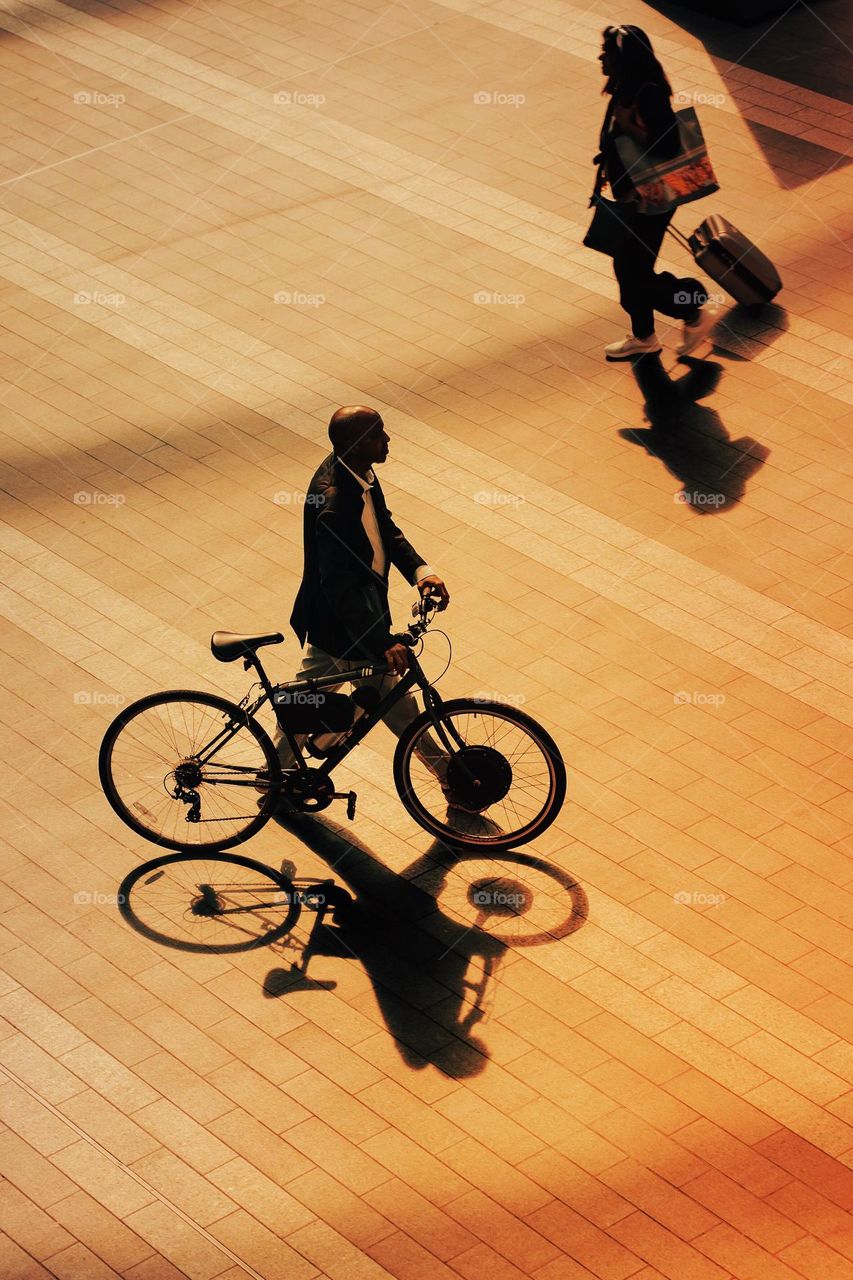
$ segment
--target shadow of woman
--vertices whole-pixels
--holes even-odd
[[[431,1064],[447,1075],[460,1079],[483,1071],[489,1056],[485,1044],[472,1031],[485,1015],[485,999],[488,986],[508,946],[474,925],[452,919],[438,908],[434,896],[405,876],[392,872],[348,832],[329,819],[304,815],[279,816],[276,821],[328,864],[355,895],[334,930],[321,925],[311,946],[312,954],[351,955],[361,963],[372,982],[382,1015],[405,1062],[416,1070]],[[306,985],[302,978],[279,968],[268,974],[263,987],[268,996],[278,996]]]
[[[684,486],[677,499],[701,514],[719,513],[741,501],[749,478],[760,469],[771,451],[750,436],[731,440],[717,413],[697,402],[713,392],[722,376],[722,366],[714,361],[682,358],[689,371],[675,380],[666,372],[658,356],[647,356],[633,362],[632,370],[644,398],[644,415],[649,427],[620,429],[620,436],[644,448],[651,455],[658,458]]]

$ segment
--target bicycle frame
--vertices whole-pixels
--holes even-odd
[[[451,725],[445,723],[438,717],[443,700],[428,679],[414,653],[409,651],[409,668],[372,710],[365,711],[344,734],[340,743],[332,747],[319,765],[310,765],[295,735],[284,723],[275,696],[283,692],[311,694],[340,687],[340,685],[390,673],[387,666],[366,664],[349,672],[299,679],[274,685],[270,681],[256,653],[244,659],[244,669],[256,669],[262,693],[252,701],[250,691],[238,705],[247,720],[252,720],[263,705],[270,702],[278,725],[292,751],[296,769],[305,773],[312,767],[319,775],[328,776],[364,738],[395,704],[417,685],[422,691],[426,711],[430,714],[435,732],[448,754],[462,746],[462,741]],[[239,724],[229,722],[196,756],[198,764],[204,764],[241,728]],[[228,775],[246,773],[245,781],[232,776],[227,779],[206,778],[208,783],[223,782],[227,785],[254,786],[256,780],[253,770],[228,765]]]

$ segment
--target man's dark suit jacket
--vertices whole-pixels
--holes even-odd
[[[336,657],[359,661],[380,659],[392,643],[387,574],[381,576],[372,570],[373,550],[362,523],[364,504],[363,490],[354,476],[331,453],[313,476],[307,493],[304,512],[304,574],[290,621],[302,646],[307,641]],[[378,480],[374,479],[371,494],[388,565],[394,565],[411,584],[416,569],[425,563],[396,526],[388,510]]]

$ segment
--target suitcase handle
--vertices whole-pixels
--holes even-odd
[[[666,231],[683,247],[692,253],[692,247],[690,241],[686,235],[676,228],[670,223]]]

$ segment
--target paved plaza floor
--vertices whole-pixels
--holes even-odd
[[[0,888],[0,1274],[4,1280],[839,1280],[850,1275],[851,33],[844,3],[795,4],[787,18],[737,32],[676,6],[599,0],[8,0],[0,13],[6,124],[0,142],[4,855]],[[306,936],[236,955],[196,955],[158,944],[134,932],[116,910],[120,882],[155,848],[118,822],[98,786],[98,745],[119,707],[165,687],[242,694],[244,673],[212,661],[208,636],[215,629],[288,632],[284,647],[267,651],[275,679],[287,679],[299,660],[287,622],[301,571],[303,496],[337,405],[365,402],[381,410],[392,439],[381,480],[396,518],[453,596],[442,625],[453,642],[440,690],[503,698],[542,721],[558,741],[569,769],[568,799],[556,823],[538,841],[502,858],[456,857],[413,823],[400,805],[390,776],[393,740],[378,730],[335,777],[360,796],[355,823],[340,806],[290,826],[273,822],[244,847],[262,863],[334,876],[356,898],[355,926],[326,929],[304,977],[289,972]],[[664,323],[662,360],[607,365],[601,347],[625,333],[608,261],[581,247],[603,98],[596,59],[605,23],[635,22],[650,32],[681,100],[698,106],[722,189],[676,217],[685,231],[713,209],[754,237],[780,268],[785,288],[772,305],[753,315],[724,300],[712,349],[679,363],[678,331]],[[521,887],[521,916],[477,912],[471,886],[494,874]],[[447,662],[447,640],[434,636],[423,660],[437,677]],[[398,576],[391,599],[403,619],[413,592]],[[674,242],[663,250],[669,268],[689,264]]]

